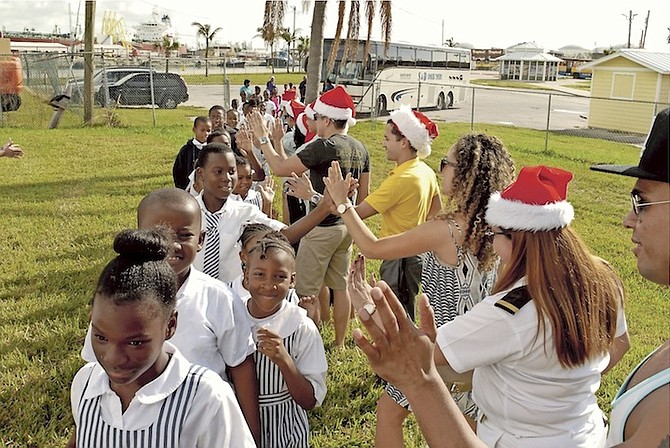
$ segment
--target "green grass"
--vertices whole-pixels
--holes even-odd
[[[263,90],[272,73],[245,73],[227,74],[230,84],[235,85],[242,85],[245,79],[249,79],[251,86],[259,85]],[[194,75],[186,74],[182,75],[187,84],[200,85],[218,85],[222,83],[223,79],[222,69],[218,67],[215,74],[211,67],[208,78],[203,75]],[[282,86],[291,82],[297,86],[302,80],[305,72],[296,72],[286,73],[280,69],[276,69],[274,74],[275,78],[275,85]]]
[[[568,83],[564,83],[563,86],[566,87],[582,90],[589,91],[591,90],[591,80],[575,80],[574,82]]]
[[[59,129],[45,130],[53,109],[24,94],[24,107],[18,112],[6,114],[0,133],[0,142],[11,136],[26,152],[24,159],[0,159],[0,212],[5,218],[0,243],[4,253],[0,273],[0,446],[47,448],[64,446],[73,426],[69,402],[69,382],[82,363],[79,357],[88,317],[88,305],[95,282],[104,264],[112,257],[111,239],[119,230],[134,226],[136,205],[147,192],[171,184],[171,168],[175,154],[191,133],[191,117],[202,112],[198,109],[181,108],[160,112],[159,126],[153,129],[148,111],[124,109],[116,112],[122,127],[81,127],[78,115],[67,112]],[[640,279],[630,247],[630,232],[621,227],[621,218],[630,206],[626,195],[633,183],[631,179],[590,172],[587,167],[595,162],[635,163],[640,151],[630,146],[598,140],[551,134],[549,151],[544,152],[544,132],[494,125],[476,124],[476,131],[495,134],[509,146],[518,167],[541,163],[567,168],[575,174],[569,193],[577,215],[574,225],[595,253],[609,260],[623,278],[627,292],[626,310],[633,347],[618,366],[604,378],[598,396],[602,407],[609,410],[609,403],[626,374],[647,352],[669,336],[667,323],[670,312],[667,290]],[[345,351],[328,351],[330,390],[323,406],[310,413],[314,447],[372,446],[375,424],[375,402],[382,388],[349,337]],[[382,181],[391,167],[381,146],[383,123],[359,123],[350,133],[363,141],[372,153],[373,189]],[[468,130],[468,124],[440,124],[440,135],[427,162],[435,168],[451,143]],[[421,446],[422,439],[415,421],[408,420],[406,433],[406,446]],[[323,335],[327,348],[333,343],[332,327],[324,327]],[[371,228],[378,229],[379,219],[371,219]],[[370,269],[378,269],[378,263],[371,263]]]

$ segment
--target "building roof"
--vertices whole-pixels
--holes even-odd
[[[553,62],[557,62],[561,61],[561,59],[550,54],[541,52],[540,53],[533,51],[529,52],[525,51],[515,51],[517,52],[508,53],[492,60],[497,61],[510,61],[508,60],[517,61],[530,61]]]
[[[10,42],[10,46],[12,50],[24,51],[28,52],[32,51],[39,52],[52,52],[65,53],[68,51],[68,47],[62,44],[54,42],[16,42],[12,40]]]
[[[620,49],[619,51],[603,57],[581,66],[580,69],[592,68],[600,64],[611,60],[618,57],[622,57],[645,67],[651,70],[664,74],[670,74],[670,53],[656,52],[652,52],[642,49]]]
[[[509,52],[523,51],[528,52],[543,52],[543,48],[539,47],[535,42],[522,42],[509,47],[506,50]]]

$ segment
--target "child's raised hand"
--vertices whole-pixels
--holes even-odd
[[[274,126],[272,132],[272,137],[273,141],[277,142],[282,140],[285,134],[284,130],[284,126],[281,118],[275,118],[274,122]]]
[[[250,114],[247,121],[249,123],[249,127],[253,135],[254,141],[257,147],[260,147],[260,142],[258,141],[261,137],[265,137],[269,135],[269,132],[266,126],[263,118],[261,114],[257,111]]]
[[[257,339],[257,350],[272,360],[276,365],[291,359],[283,344],[282,338],[277,334],[265,327],[258,328]]]
[[[248,153],[252,150],[252,137],[249,131],[245,129],[240,129],[236,134],[236,141],[237,147],[244,156],[246,157]]]
[[[314,294],[309,296],[301,297],[299,300],[299,306],[306,310],[308,316],[316,325],[320,325],[320,304],[318,298]]]
[[[264,203],[272,203],[274,199],[275,195],[275,187],[274,178],[271,176],[266,176],[265,180],[259,184],[260,192]]]

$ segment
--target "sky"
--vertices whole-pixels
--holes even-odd
[[[647,50],[669,52],[668,40],[670,21],[670,2],[666,0],[533,0],[470,0],[460,1],[438,0],[392,0],[393,27],[391,41],[419,44],[439,45],[443,38],[471,44],[476,48],[505,48],[523,42],[534,42],[547,50],[555,50],[568,45],[576,45],[589,49],[626,44],[628,37],[628,15],[631,9],[634,15],[631,32],[631,44],[638,45],[647,14],[651,10],[646,40]],[[206,23],[222,29],[214,40],[220,43],[249,41],[254,48],[263,48],[263,40],[254,37],[262,24],[264,0],[163,0],[159,2],[146,0],[97,0],[96,5],[96,31],[100,32],[104,11],[113,11],[124,19],[126,28],[131,34],[134,26],[151,17],[152,11],[155,7],[160,15],[169,15],[180,42],[195,48],[196,34],[192,22]],[[30,27],[40,32],[51,32],[57,25],[64,34],[84,19],[84,0],[1,0],[0,5],[0,29],[16,32]],[[312,16],[311,10],[303,12],[303,0],[288,0],[284,26],[293,29],[293,7],[295,7],[295,34],[309,36]],[[326,12],[325,37],[333,37],[337,19],[337,1],[329,0]],[[377,19],[373,26],[373,38],[380,39],[380,25]],[[364,38],[367,29],[362,24],[360,35]]]

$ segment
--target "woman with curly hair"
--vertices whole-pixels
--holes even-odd
[[[421,285],[435,311],[436,325],[440,326],[467,312],[487,295],[495,282],[497,259],[492,246],[492,239],[486,236],[491,229],[485,220],[486,208],[491,194],[502,189],[512,181],[514,174],[514,165],[510,155],[501,141],[495,137],[483,134],[470,134],[462,137],[454,144],[440,163],[440,173],[443,179],[442,189],[446,197],[446,206],[437,217],[401,234],[377,239],[365,225],[353,208],[348,208],[342,215],[348,231],[365,257],[379,259],[396,259],[424,253]],[[399,390],[389,384],[377,404],[377,417],[376,446],[390,447],[403,446],[402,423],[409,414],[409,405]],[[342,179],[339,168],[333,165],[326,180],[326,185],[336,205],[347,203],[348,179]],[[474,428],[477,410],[469,392],[458,392],[468,388],[451,384],[455,400]],[[355,308],[360,308],[365,301],[357,286],[365,275],[363,258],[359,257],[354,263],[354,271],[350,277],[350,292]],[[462,382],[469,383],[469,377],[465,375]]]

